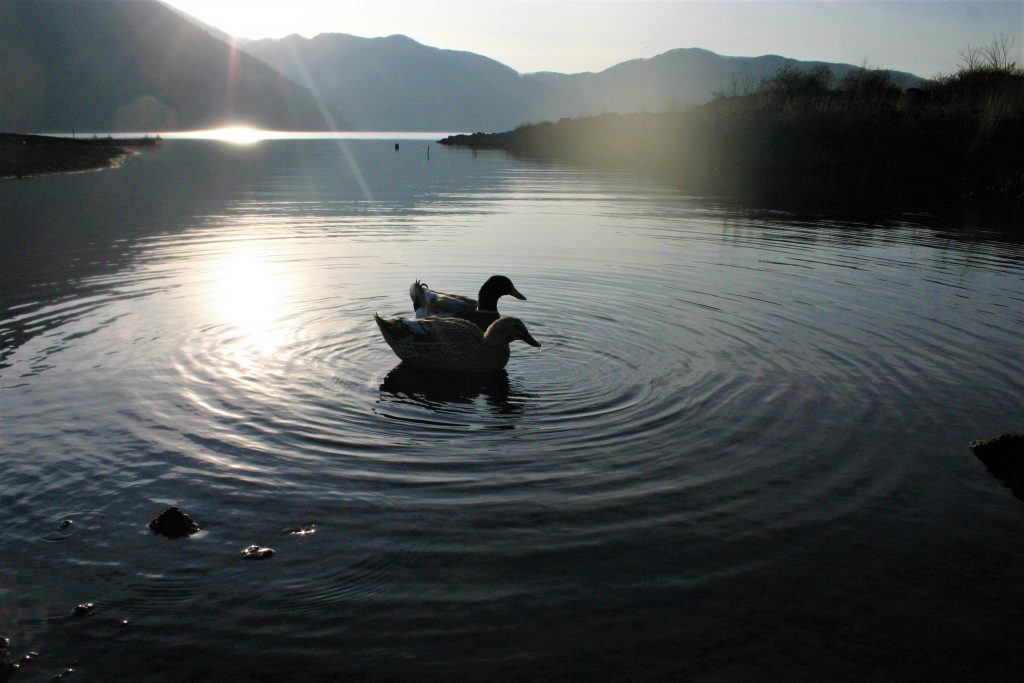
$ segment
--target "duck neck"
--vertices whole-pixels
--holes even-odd
[[[500,296],[485,283],[481,288],[478,294],[478,301],[477,310],[485,312],[497,312],[497,302]]]
[[[510,331],[505,325],[501,324],[500,319],[490,325],[484,333],[484,339],[487,344],[496,348],[503,348],[507,349],[512,340]]]

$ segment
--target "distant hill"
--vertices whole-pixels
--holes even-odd
[[[508,124],[522,108],[521,97],[526,84],[516,71],[494,60],[477,54],[429,47],[401,35],[379,38],[362,38],[346,34],[319,34],[310,40],[295,34],[280,40],[265,39],[246,43],[244,49],[291,78],[315,91],[328,102],[340,107],[357,128],[372,130],[438,130],[494,129]]]
[[[659,112],[696,106],[710,101],[715,93],[740,94],[757,86],[761,81],[785,68],[806,71],[827,66],[838,80],[857,67],[848,64],[798,60],[774,55],[754,57],[732,57],[697,48],[673,49],[653,58],[629,60],[598,73],[565,74],[541,73],[526,75],[524,79],[543,85],[536,92],[561,94],[558,99],[545,98],[534,102],[531,114],[535,119],[554,120],[566,116],[584,116],[611,113]],[[891,72],[897,82],[906,87],[920,83],[919,77],[904,72]]]
[[[322,34],[310,39],[295,35],[279,40],[250,41],[243,48],[288,76],[318,92],[324,100],[342,109],[357,128],[372,130],[399,130],[492,131],[507,130],[521,123],[606,113],[656,112],[699,105],[710,100],[714,92],[742,91],[784,67],[807,70],[826,65],[840,78],[854,65],[799,61],[778,56],[725,57],[703,49],[676,49],[652,58],[627,61],[599,73],[560,74],[548,72],[523,75],[491,59],[476,54],[428,47],[404,36],[367,39],[344,34]],[[897,79],[909,86],[920,81],[917,76],[896,72]]]
[[[0,131],[23,132],[201,129],[241,121],[260,127],[284,129],[326,129],[328,125],[312,94],[251,56],[236,50],[156,0],[1,0],[0,11]]]

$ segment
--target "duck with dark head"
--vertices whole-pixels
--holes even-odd
[[[416,318],[422,318],[434,316],[449,316],[469,320],[483,330],[500,317],[497,307],[498,299],[506,295],[522,300],[526,300],[525,296],[518,291],[509,278],[503,275],[492,275],[480,288],[477,299],[461,295],[441,292],[430,289],[426,284],[417,279],[410,288],[410,296],[412,300]]]

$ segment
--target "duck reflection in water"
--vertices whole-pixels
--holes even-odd
[[[414,402],[437,412],[459,412],[454,406],[471,404],[481,397],[501,415],[517,415],[522,413],[525,401],[530,395],[516,391],[512,386],[506,370],[483,374],[465,373],[449,373],[427,370],[409,365],[403,362],[391,370],[385,377],[380,387],[381,394]]]

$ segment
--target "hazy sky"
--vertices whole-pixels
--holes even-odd
[[[744,0],[694,1],[482,0],[166,0],[186,12],[229,33],[247,38],[280,37],[293,33],[311,37],[323,32],[339,32],[368,37],[404,34],[426,45],[474,52],[490,57],[524,73],[543,70],[564,72],[599,71],[627,59],[653,56],[677,47],[702,47],[724,55],[753,56],[766,54],[885,67],[931,76],[954,69],[965,46],[986,44],[999,34],[1013,38],[1018,56],[1024,39],[1024,0],[955,1],[947,0],[861,2],[853,0]]]

